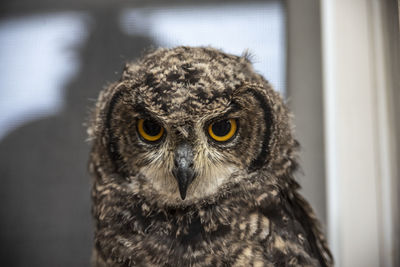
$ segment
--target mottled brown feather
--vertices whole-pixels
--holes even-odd
[[[90,157],[90,168],[93,178],[92,200],[95,223],[95,245],[92,260],[93,266],[333,266],[333,260],[318,222],[311,207],[298,191],[299,185],[294,181],[293,174],[297,167],[297,156],[298,144],[292,135],[291,116],[281,98],[264,78],[255,72],[247,58],[230,55],[209,47],[179,47],[172,49],[159,49],[148,54],[136,62],[127,64],[120,80],[101,91],[88,132],[93,145]],[[189,187],[186,199],[182,200],[172,172],[175,148],[182,142],[189,142],[195,153],[193,167],[197,175]],[[223,144],[212,141],[205,131],[209,121],[226,117],[237,119],[239,127],[235,137],[229,142]],[[162,140],[156,144],[149,144],[140,139],[136,130],[138,118],[151,118],[163,125],[166,133]]]

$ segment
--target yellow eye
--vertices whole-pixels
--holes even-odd
[[[164,128],[158,124],[158,123],[153,120],[149,120],[139,119],[137,127],[137,129],[139,133],[146,141],[153,142],[158,141],[162,137],[164,132]]]
[[[237,128],[237,124],[235,119],[227,119],[225,120],[221,120],[210,124],[208,128],[208,132],[210,136],[210,137],[219,142],[223,142],[227,141],[233,137],[236,132]]]

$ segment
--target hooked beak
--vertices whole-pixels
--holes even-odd
[[[174,161],[174,167],[172,171],[173,174],[178,183],[179,190],[182,200],[186,199],[186,194],[188,187],[194,179],[195,174],[193,168],[193,152],[191,147],[188,143],[183,143],[178,146],[175,152]]]

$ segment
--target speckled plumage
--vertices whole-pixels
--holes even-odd
[[[298,142],[293,138],[289,113],[281,98],[271,87],[266,80],[255,72],[246,56],[240,57],[226,54],[213,48],[178,47],[173,49],[160,49],[146,55],[136,63],[127,64],[120,80],[102,91],[97,102],[92,123],[88,131],[93,144],[90,160],[90,170],[93,176],[93,215],[95,219],[95,244],[93,256],[93,266],[331,266],[333,261],[325,240],[311,207],[298,192],[299,186],[292,177],[297,165]],[[193,169],[197,176],[189,186],[184,201],[180,196],[177,182],[173,175],[175,149],[182,142],[189,143],[194,153]],[[238,122],[238,131],[230,142],[219,143],[210,139],[206,132],[206,125],[219,118],[235,118]],[[165,128],[166,133],[161,142],[149,144],[141,140],[136,129],[137,119],[150,117],[157,121]]]

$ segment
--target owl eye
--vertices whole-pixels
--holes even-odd
[[[164,132],[164,128],[157,123],[156,121],[152,120],[139,119],[137,126],[137,129],[140,135],[143,139],[147,141],[152,142],[158,141],[162,137]]]
[[[235,119],[224,119],[226,120],[221,120],[210,124],[208,128],[208,132],[211,138],[219,142],[223,142],[227,141],[233,137],[236,132],[237,128],[237,123]]]

